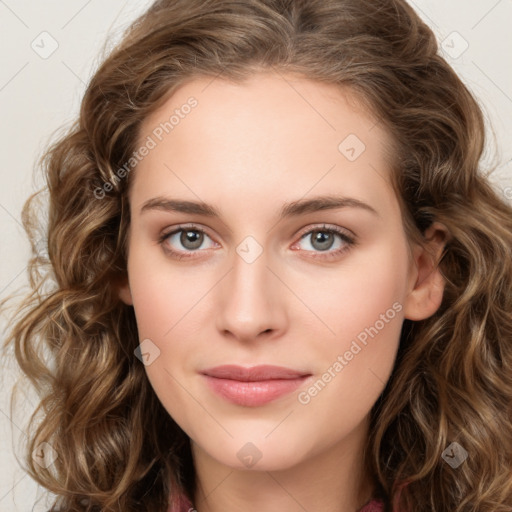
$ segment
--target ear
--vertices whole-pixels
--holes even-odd
[[[130,288],[127,275],[124,278],[120,280],[115,284],[118,294],[119,299],[123,302],[128,305],[133,305],[133,302]]]
[[[443,296],[445,282],[439,269],[438,264],[443,254],[444,249],[449,239],[449,233],[446,227],[436,221],[424,232],[424,247],[416,245],[413,250],[413,259],[411,263],[409,279],[409,292],[405,300],[404,309],[404,318],[415,321],[423,320],[431,316],[437,311],[441,304]]]

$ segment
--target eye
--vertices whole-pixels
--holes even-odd
[[[328,227],[324,225],[309,230],[301,236],[300,241],[293,245],[291,249],[295,249],[303,240],[308,242],[305,251],[316,253],[312,257],[336,257],[348,250],[355,244],[355,239],[339,227]],[[320,253],[326,253],[325,255]]]
[[[198,252],[199,248],[203,250],[210,248],[215,247],[216,243],[212,241],[205,231],[195,226],[179,226],[171,232],[166,232],[160,237],[159,242],[165,251],[180,259],[193,256],[193,252]],[[213,243],[208,247],[204,247],[203,245],[208,238]]]
[[[300,236],[300,240],[290,248],[295,251],[302,241],[309,241],[308,245],[312,248],[299,248],[311,253],[313,258],[334,258],[349,250],[356,243],[355,239],[341,228],[323,225],[308,230]],[[179,226],[169,232],[164,233],[160,236],[159,241],[165,252],[169,254],[174,258],[179,259],[194,257],[197,252],[219,246],[204,230],[194,225],[189,226]],[[204,247],[204,244],[209,240],[211,245]]]

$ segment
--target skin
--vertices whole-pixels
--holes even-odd
[[[195,79],[180,88],[145,121],[140,132],[140,143],[193,95],[199,104],[173,128],[137,166],[129,194],[131,220],[128,243],[128,280],[119,291],[120,299],[134,307],[141,341],[148,338],[161,352],[146,368],[148,378],[165,408],[191,439],[198,484],[194,505],[199,512],[322,510],[328,512],[354,512],[372,497],[375,482],[364,471],[362,453],[367,441],[369,412],[383,390],[393,370],[403,319],[419,320],[431,316],[442,302],[443,280],[434,263],[442,250],[445,233],[438,223],[429,229],[428,251],[410,244],[404,231],[398,201],[390,184],[386,148],[391,140],[381,124],[358,105],[349,91],[295,76],[261,72],[242,84],[208,78]],[[264,406],[247,407],[230,403],[210,390],[199,370],[227,363],[243,365],[275,364],[312,373],[311,380],[296,391]],[[400,311],[305,405],[297,397],[317,381],[366,327],[372,326],[395,304]],[[353,206],[315,211],[279,220],[278,214],[285,203],[323,195],[338,195],[357,199],[371,206],[377,213]],[[220,218],[156,208],[140,209],[154,197],[208,202],[220,211]],[[201,247],[194,249],[179,242],[181,232],[158,243],[161,236],[189,223],[206,231]],[[310,232],[323,226],[338,227],[357,241],[352,247],[336,235],[324,251]],[[355,134],[367,148],[352,162],[337,147],[350,134]],[[264,251],[250,264],[236,250],[249,234]],[[236,454],[253,444],[262,456],[254,466],[248,468]],[[193,257],[181,260],[164,251],[165,246]],[[339,247],[347,250],[329,258]]]

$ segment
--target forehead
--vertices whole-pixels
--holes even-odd
[[[227,197],[255,196],[266,199],[280,191],[284,193],[288,190],[294,199],[313,190],[322,194],[340,186],[347,192],[361,192],[365,186],[376,195],[389,183],[387,154],[392,140],[377,118],[363,106],[349,89],[303,78],[294,75],[268,72],[256,74],[241,83],[208,77],[194,79],[176,90],[159,109],[152,113],[143,123],[139,135],[139,146],[150,138],[154,141],[154,147],[136,167],[133,199],[140,203],[152,194],[177,191],[221,201]]]
[[[266,71],[251,74],[242,82],[235,82],[213,77],[198,77],[187,82],[172,93],[163,104],[142,123],[140,135],[150,133],[162,123],[171,122],[171,131],[178,135],[184,129],[178,129],[183,120],[188,117],[187,124],[193,126],[198,140],[203,136],[212,136],[212,128],[220,135],[230,128],[242,127],[247,128],[247,122],[252,123],[251,132],[254,136],[257,130],[268,140],[273,133],[287,127],[293,128],[298,120],[304,126],[307,122],[306,135],[331,131],[335,141],[348,128],[362,138],[369,138],[368,132],[377,128],[372,138],[381,138],[384,143],[388,142],[388,135],[373,112],[362,103],[359,96],[347,86],[337,85],[313,80],[294,74]],[[188,108],[192,97],[197,103],[197,107]]]

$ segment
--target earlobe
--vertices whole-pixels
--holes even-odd
[[[129,283],[127,278],[125,278],[122,282],[117,285],[118,296],[121,301],[128,305],[133,305],[133,302],[130,288]]]
[[[416,321],[423,320],[433,315],[442,304],[445,282],[438,265],[450,236],[445,226],[436,222],[429,227],[424,234],[425,242],[425,247],[416,246],[413,251],[412,274],[412,284],[404,305],[404,315],[406,319]]]

